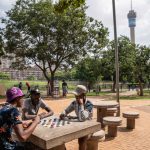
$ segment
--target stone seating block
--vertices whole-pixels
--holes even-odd
[[[123,115],[124,118],[127,118],[127,129],[135,129],[135,119],[139,118],[139,113],[137,112],[124,112]]]
[[[88,139],[87,144],[87,150],[98,150],[98,142],[106,140],[105,139],[105,132],[103,130],[99,130],[101,131],[96,132]]]
[[[120,126],[122,121],[123,120],[119,117],[104,117],[103,120],[104,125],[108,125],[108,136],[112,137],[116,137],[117,135],[117,126]]]
[[[114,116],[115,114],[116,112],[117,114],[117,107],[113,108],[107,108],[107,116]]]

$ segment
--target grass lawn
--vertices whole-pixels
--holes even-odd
[[[150,100],[150,96],[122,96],[121,95],[120,100]]]
[[[28,83],[32,86],[30,87],[38,86],[42,93],[45,93],[46,89],[47,81],[26,81],[22,80],[24,81],[12,80],[0,80],[0,84],[4,85],[6,89],[7,89],[15,85],[16,86],[18,86],[19,82],[22,82],[23,84],[23,92],[26,93],[27,91],[26,82],[30,82]],[[120,100],[150,100],[150,90],[144,90],[144,96],[139,96],[135,95],[129,96],[120,96]],[[87,93],[87,96],[103,96],[107,97],[108,96],[109,98],[112,92],[110,91],[102,91],[98,94],[97,94],[94,92]],[[71,84],[70,85],[68,81],[68,86],[71,91],[75,90],[76,86],[77,85]],[[72,98],[75,96],[71,94],[69,94],[68,93],[67,98]],[[62,83],[60,80],[59,84],[60,90],[62,90],[61,87],[61,83]],[[0,96],[0,99],[4,98],[4,96]],[[110,95],[107,95],[108,94]]]
[[[18,86],[19,82],[22,82],[23,86],[23,90],[24,89],[28,88],[26,86],[26,82],[30,82],[28,83],[32,86],[40,86],[38,87],[42,86],[46,86],[47,82],[45,81],[28,81],[22,80],[24,81],[12,80],[0,80],[0,84],[4,85],[6,87],[4,88],[9,88],[13,86]]]
[[[20,81],[21,83],[22,81],[23,86],[23,90],[26,90],[27,89],[26,85],[26,81],[27,82],[29,83],[31,87],[38,86],[40,90],[46,90],[47,82],[48,81],[35,81],[37,80],[33,81],[29,81],[25,80],[27,81],[24,80],[0,80],[0,84],[4,85],[6,89],[7,89],[14,86],[18,87]],[[74,90],[76,87],[76,85],[70,84],[68,84],[69,90]],[[61,86],[62,82],[60,80],[59,85],[59,86],[61,90]]]
[[[123,100],[150,100],[150,91],[148,90],[144,90],[144,96],[133,95],[131,96],[120,96],[120,99]]]

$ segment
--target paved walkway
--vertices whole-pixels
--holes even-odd
[[[135,130],[131,131],[130,131],[125,128],[126,124],[126,121],[123,117],[123,122],[121,126],[118,129],[118,136],[114,139],[107,139],[103,142],[99,143],[99,150],[150,150],[150,100],[131,100],[122,100],[121,103],[121,112],[124,112],[129,110],[134,111],[138,111],[140,114],[140,118],[136,120],[136,126]],[[63,99],[61,100],[46,100],[46,101],[55,113],[59,114],[60,113],[70,104],[71,100],[69,99]],[[67,148],[67,150],[78,150],[78,148],[77,139],[66,144]],[[130,95],[135,94],[135,91],[133,91],[125,93],[126,95]],[[96,109],[94,109],[94,118],[96,118]],[[95,99],[99,99],[96,97],[97,98],[91,97],[93,98],[88,98],[92,100],[91,101]]]
[[[107,139],[103,142],[99,143],[99,150],[150,150],[150,111],[149,112],[145,112],[145,109],[146,111],[148,106],[150,110],[150,101],[121,101],[121,111],[124,112],[129,110],[134,111],[138,111],[140,114],[140,118],[136,120],[136,128],[132,131],[128,130],[125,128],[126,124],[126,120],[125,118],[121,118],[123,119],[123,123],[122,124],[118,129],[118,135],[116,138],[112,139]],[[78,147],[77,140],[65,144],[67,145],[67,150],[78,150]],[[97,113],[94,113],[94,118],[96,114]]]
[[[140,118],[136,120],[136,129],[132,131],[130,131],[125,128],[126,124],[126,120],[125,118],[121,118],[123,119],[123,123],[122,124],[118,129],[118,135],[116,138],[112,139],[107,139],[103,142],[99,143],[99,150],[150,150],[150,101],[148,100],[143,101],[137,100],[122,100],[121,103],[121,113],[129,110],[132,111],[138,111],[140,114]],[[54,101],[47,101],[51,107],[55,112],[55,113],[59,113],[64,110],[64,108],[72,101],[70,100],[58,100]],[[67,150],[78,150],[78,148],[77,139],[66,144],[67,148]],[[131,92],[126,93],[126,95],[130,95],[135,94],[135,91],[131,91]],[[94,110],[94,118],[96,118],[96,110]],[[92,97],[91,100],[93,100],[96,98]],[[98,99],[97,96],[96,99]]]
[[[121,126],[119,127],[118,132],[118,136],[114,139],[110,140],[106,140],[105,142],[99,144],[99,146],[101,149],[102,150],[138,150],[150,150],[150,112],[148,113],[144,111],[143,111],[145,106],[150,105],[150,101],[121,101],[121,111],[124,112],[129,110],[134,111],[138,111],[140,114],[140,118],[136,120],[136,126],[135,130],[131,131],[130,131],[125,128],[126,124],[126,119],[122,118],[123,120],[123,122]],[[143,110],[139,109],[142,108],[143,108]],[[148,106],[149,108],[150,110],[150,106]]]

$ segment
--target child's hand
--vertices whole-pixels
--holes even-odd
[[[79,104],[82,105],[83,103],[83,99],[77,99]]]
[[[22,121],[22,124],[23,128],[27,128],[32,124],[32,120],[25,120],[27,121]]]
[[[59,118],[62,120],[66,117],[64,116],[66,116],[64,112],[60,114]]]
[[[43,119],[46,114],[44,111],[42,114],[41,112],[38,116],[41,118],[39,119]]]
[[[38,124],[40,121],[40,116],[37,115],[34,119],[34,122],[35,120]]]
[[[65,116],[66,115],[62,114],[58,117],[62,120],[63,120]]]

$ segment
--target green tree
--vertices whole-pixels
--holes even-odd
[[[1,61],[2,55],[3,57],[5,53],[4,52],[4,43],[1,35],[0,38],[0,64],[1,66]]]
[[[0,75],[0,79],[10,80],[11,78],[9,74],[1,72]]]
[[[108,31],[108,29],[103,26],[102,22],[96,21],[98,20],[93,20],[93,18],[87,18],[89,19],[88,30],[88,38],[89,40],[86,47],[87,47],[88,55],[90,57],[92,57],[96,59],[101,57],[102,50],[106,47],[109,42],[108,38],[107,38],[109,34]],[[93,22],[95,23],[92,23]]]
[[[60,13],[61,13],[66,10],[66,9],[72,5],[76,8],[80,7],[81,5],[85,3],[85,0],[59,0],[54,6],[56,11]]]
[[[87,46],[90,40],[88,31],[89,27],[95,26],[93,29],[93,33],[95,27],[95,32],[99,27],[99,35],[101,35],[105,29],[102,24],[100,26],[99,24],[95,25],[95,21],[87,17],[85,13],[86,8],[85,5],[81,5],[81,7],[77,7],[73,5],[71,5],[65,9],[66,10],[60,13],[55,10],[55,5],[49,0],[42,0],[35,3],[35,0],[18,0],[15,5],[11,10],[7,12],[7,19],[3,19],[2,22],[5,23],[6,27],[3,31],[5,37],[6,45],[5,49],[10,53],[15,53],[16,57],[17,58],[25,63],[34,63],[42,70],[45,77],[51,84],[51,94],[53,91],[53,83],[56,70],[62,68],[69,68],[73,65],[79,60],[83,58],[87,53]],[[51,75],[49,80],[49,71]]]
[[[140,96],[143,96],[144,92],[143,94],[143,84],[150,81],[150,75],[149,77],[150,73],[150,48],[145,46],[137,46],[136,49],[136,58],[134,72],[134,77],[136,82],[139,83],[140,92]]]
[[[36,77],[32,75],[30,76],[29,77],[28,75],[27,80],[33,81],[36,80]]]
[[[75,68],[70,68],[72,69],[60,70],[56,71],[55,76],[55,78],[59,80],[64,80],[62,79],[66,80],[70,80],[75,79],[75,75],[76,71]]]
[[[102,72],[101,70],[102,66],[101,68],[101,63],[100,59],[89,58],[85,58],[85,59],[79,62],[76,67],[76,78],[82,80],[82,81],[86,81],[89,85],[90,86],[91,86],[95,83],[100,81],[101,77],[101,72]]]
[[[131,81],[132,77],[133,78],[135,61],[135,48],[133,44],[131,44],[130,40],[126,37],[124,36],[122,36],[118,38],[118,42],[119,58],[119,77],[121,82],[124,82]],[[114,41],[111,41],[109,45],[107,50],[103,52],[102,59],[103,68],[102,73],[105,79],[108,79],[113,81],[112,91],[115,92],[115,86],[116,82],[115,77],[115,54]]]

